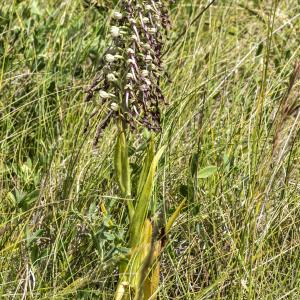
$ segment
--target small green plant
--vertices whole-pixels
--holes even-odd
[[[126,138],[127,129],[137,129],[141,126],[153,131],[159,131],[161,127],[160,120],[160,104],[164,102],[164,98],[159,83],[162,73],[162,52],[165,34],[170,25],[167,10],[167,1],[136,1],[125,0],[120,1],[119,10],[113,12],[110,30],[112,43],[105,53],[102,68],[97,78],[88,91],[87,100],[91,99],[96,93],[100,99],[100,109],[107,108],[107,114],[104,120],[98,125],[95,144],[99,141],[100,134],[112,118],[116,119],[119,130],[114,156],[115,171],[122,198],[126,199],[128,211],[129,226],[128,241],[126,247],[130,249],[128,260],[120,262],[119,271],[119,281],[115,296],[115,300],[124,300],[133,298],[137,300],[153,297],[157,290],[159,281],[159,256],[162,250],[162,240],[168,232],[176,219],[183,204],[181,204],[167,224],[162,235],[158,237],[154,234],[153,221],[148,215],[157,166],[165,148],[164,146],[155,153],[154,139],[151,135],[148,149],[138,181],[134,186],[136,187],[135,200],[132,202],[132,186]],[[93,115],[97,115],[97,110]]]

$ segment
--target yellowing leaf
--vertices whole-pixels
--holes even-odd
[[[178,217],[180,213],[180,212],[184,206],[186,202],[185,198],[176,209],[175,211],[169,219],[166,225],[166,234],[168,234],[168,233],[172,227],[172,226]]]
[[[128,298],[126,294],[125,295],[126,289],[128,286],[129,285],[128,282],[123,282],[125,281],[121,282],[120,282],[115,293],[115,300],[125,300],[124,297]]]
[[[144,285],[145,279],[148,273],[149,264],[151,263],[151,254],[152,246],[151,248],[152,232],[152,225],[149,219],[146,219],[144,225],[141,242],[137,248],[138,249],[137,254],[137,256],[134,264],[134,268],[132,268],[133,273],[135,274],[135,277],[132,285],[136,287],[136,295],[138,296],[143,295]]]
[[[159,260],[159,256],[161,253],[161,241],[157,241],[154,247],[154,251],[152,259],[152,269],[148,276],[148,277],[145,282],[144,289],[144,300],[147,300],[151,298],[151,300],[155,300],[157,298],[155,295],[157,292],[159,285],[160,264]]]

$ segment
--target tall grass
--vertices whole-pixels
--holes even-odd
[[[290,78],[297,73],[296,63],[299,57],[300,8],[296,1],[216,1],[202,14],[209,1],[179,0],[172,7],[171,13],[173,26],[165,50],[164,59],[167,72],[162,90],[168,103],[162,110],[161,132],[156,139],[156,149],[166,148],[157,167],[149,214],[162,228],[184,198],[186,205],[171,229],[160,257],[160,280],[157,292],[160,299],[296,299],[300,298],[299,204],[299,76],[291,86]],[[85,103],[85,92],[99,70],[101,58],[108,44],[108,15],[102,1],[68,1],[4,1],[0,5],[0,283],[0,299],[113,299],[119,278],[118,266],[129,254],[128,239],[129,221],[125,198],[121,195],[113,161],[118,129],[111,124],[104,130],[97,146],[93,146],[97,123],[93,121],[85,133],[86,123],[94,107]],[[136,138],[127,140],[132,182],[138,182],[149,141],[149,132],[141,130]],[[99,110],[98,120],[104,119],[106,111]]]

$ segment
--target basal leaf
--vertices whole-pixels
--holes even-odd
[[[114,162],[116,175],[118,183],[123,195],[123,197],[130,198],[131,196],[131,187],[130,172],[130,168],[128,156],[128,149],[126,141],[125,135],[123,132],[119,134],[116,145],[115,151]],[[130,219],[133,215],[134,210],[132,202],[129,200],[127,201]]]
[[[130,246],[135,247],[139,243],[141,236],[143,224],[144,224],[147,212],[152,191],[155,174],[158,163],[166,147],[162,147],[154,157],[148,172],[147,178],[144,185],[141,193],[137,201],[135,212],[130,225]]]
[[[147,179],[149,169],[153,160],[155,152],[154,145],[154,140],[153,136],[151,136],[147,154],[143,163],[143,166],[140,177],[139,178],[137,191],[137,195],[140,195],[141,192]]]

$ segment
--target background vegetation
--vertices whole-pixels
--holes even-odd
[[[167,147],[159,163],[153,197],[153,213],[163,220],[172,214],[183,198],[187,197],[187,206],[173,228],[161,258],[162,264],[158,299],[300,299],[300,291],[299,206],[300,202],[299,87],[299,70],[294,68],[299,57],[300,33],[300,6],[297,0],[274,1],[244,0],[217,1],[201,14],[208,2],[200,0],[179,0],[171,7],[172,27],[164,58],[168,75],[163,85],[168,105],[162,107],[162,130],[155,140],[158,147]],[[125,199],[120,198],[113,170],[113,150],[116,140],[117,127],[109,126],[104,132],[97,147],[92,146],[96,124],[84,132],[85,124],[94,106],[84,102],[85,91],[97,73],[100,59],[107,45],[108,13],[101,0],[92,4],[79,0],[31,0],[25,1],[7,0],[0,3],[0,267],[0,299],[112,299],[117,282],[116,266],[129,249],[124,248],[127,228]],[[129,151],[133,177],[139,174],[149,133],[141,128],[137,138],[133,139]],[[107,215],[100,211],[101,204],[105,204]]]

